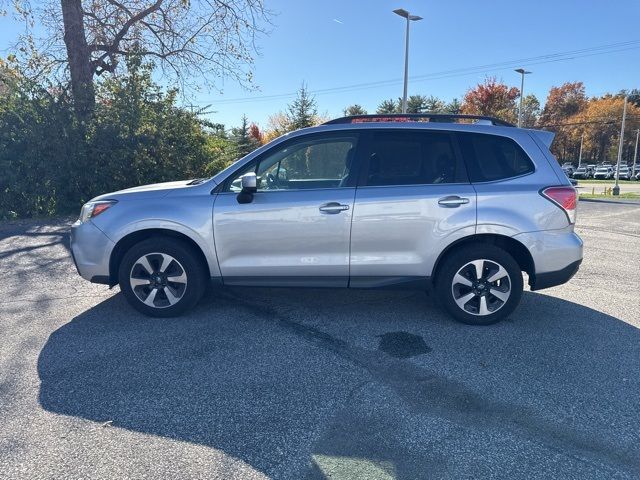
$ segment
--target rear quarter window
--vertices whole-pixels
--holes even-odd
[[[458,142],[468,170],[469,177],[471,182],[483,182],[500,180],[520,176],[533,172],[535,168],[533,162],[519,145],[510,138],[496,135],[469,133],[457,133]]]

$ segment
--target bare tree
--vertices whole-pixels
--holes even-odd
[[[183,86],[197,77],[204,85],[215,86],[217,78],[228,77],[247,86],[251,81],[251,67],[256,51],[255,38],[269,22],[270,14],[265,8],[262,0],[44,0],[33,7],[26,1],[13,0],[14,6],[21,15],[36,17],[42,24],[48,36],[37,42],[52,60],[67,63],[72,92],[77,112],[80,117],[90,116],[95,104],[94,80],[96,76],[117,71],[123,59],[134,54],[152,59],[167,78],[177,81]],[[0,0],[0,8],[10,0]]]

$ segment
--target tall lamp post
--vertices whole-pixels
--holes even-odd
[[[581,136],[579,152],[578,167],[579,168],[580,168],[582,159],[583,148],[584,132],[583,132]]]
[[[640,167],[637,163],[638,143],[639,143],[640,135],[640,129],[636,129],[636,137],[634,153],[633,169],[632,170],[634,177],[639,170],[640,172]]]
[[[404,77],[404,84],[402,104],[402,113],[406,113],[407,109],[408,74],[409,48],[409,39],[410,21],[417,21],[423,19],[420,16],[412,15],[407,11],[403,9],[397,9],[392,12],[406,19],[405,52]]]
[[[519,129],[522,125],[522,111],[524,95],[524,78],[526,74],[531,74],[531,71],[527,71],[523,68],[519,68],[514,71],[521,74],[521,80],[520,97],[518,113],[518,121],[517,125]]]
[[[618,153],[617,160],[617,164],[615,176],[615,184],[612,192],[614,196],[618,196],[620,191],[619,182],[619,173],[622,157],[622,153],[624,142],[624,132],[626,120],[627,107],[627,103],[628,97],[625,95],[624,100],[623,113],[621,127],[621,131],[620,136]]]

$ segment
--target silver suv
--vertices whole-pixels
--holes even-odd
[[[175,316],[196,305],[211,280],[220,285],[360,288],[401,287],[433,290],[439,303],[455,318],[468,324],[490,324],[507,316],[518,306],[523,290],[523,270],[533,291],[564,283],[574,275],[582,259],[582,241],[574,232],[577,194],[548,148],[554,136],[550,132],[519,129],[496,119],[475,116],[389,115],[346,117],[284,135],[241,159],[212,178],[144,186],[99,196],[83,206],[79,220],[72,227],[71,250],[80,275],[89,281],[119,286],[131,305],[145,314],[162,317]]]

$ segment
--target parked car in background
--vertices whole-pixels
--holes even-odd
[[[595,164],[588,164],[587,167],[589,177],[587,178],[593,178],[597,165]]]
[[[601,166],[597,168],[594,174],[594,179],[611,179],[613,175],[613,167],[609,166]]]
[[[574,165],[570,162],[565,162],[561,167],[567,176],[567,177],[571,178],[575,170]]]
[[[620,167],[616,169],[618,173],[618,179],[623,180],[630,180],[631,176],[631,172],[630,168],[626,165],[621,165]]]
[[[102,195],[85,204],[71,232],[71,252],[81,277],[96,283],[117,285],[133,307],[147,315],[161,317],[177,316],[197,304],[210,280],[219,285],[359,288],[398,287],[435,290],[435,298],[451,316],[465,323],[486,325],[507,317],[516,308],[523,293],[523,270],[533,291],[568,282],[582,262],[583,243],[574,231],[578,196],[549,150],[553,132],[521,129],[494,118],[462,115],[395,115],[346,116],[318,126],[291,132],[263,146],[211,178],[150,185]]]
[[[573,174],[573,178],[576,179],[586,179],[590,178],[589,171],[587,167],[585,166],[581,166],[577,168]]]

